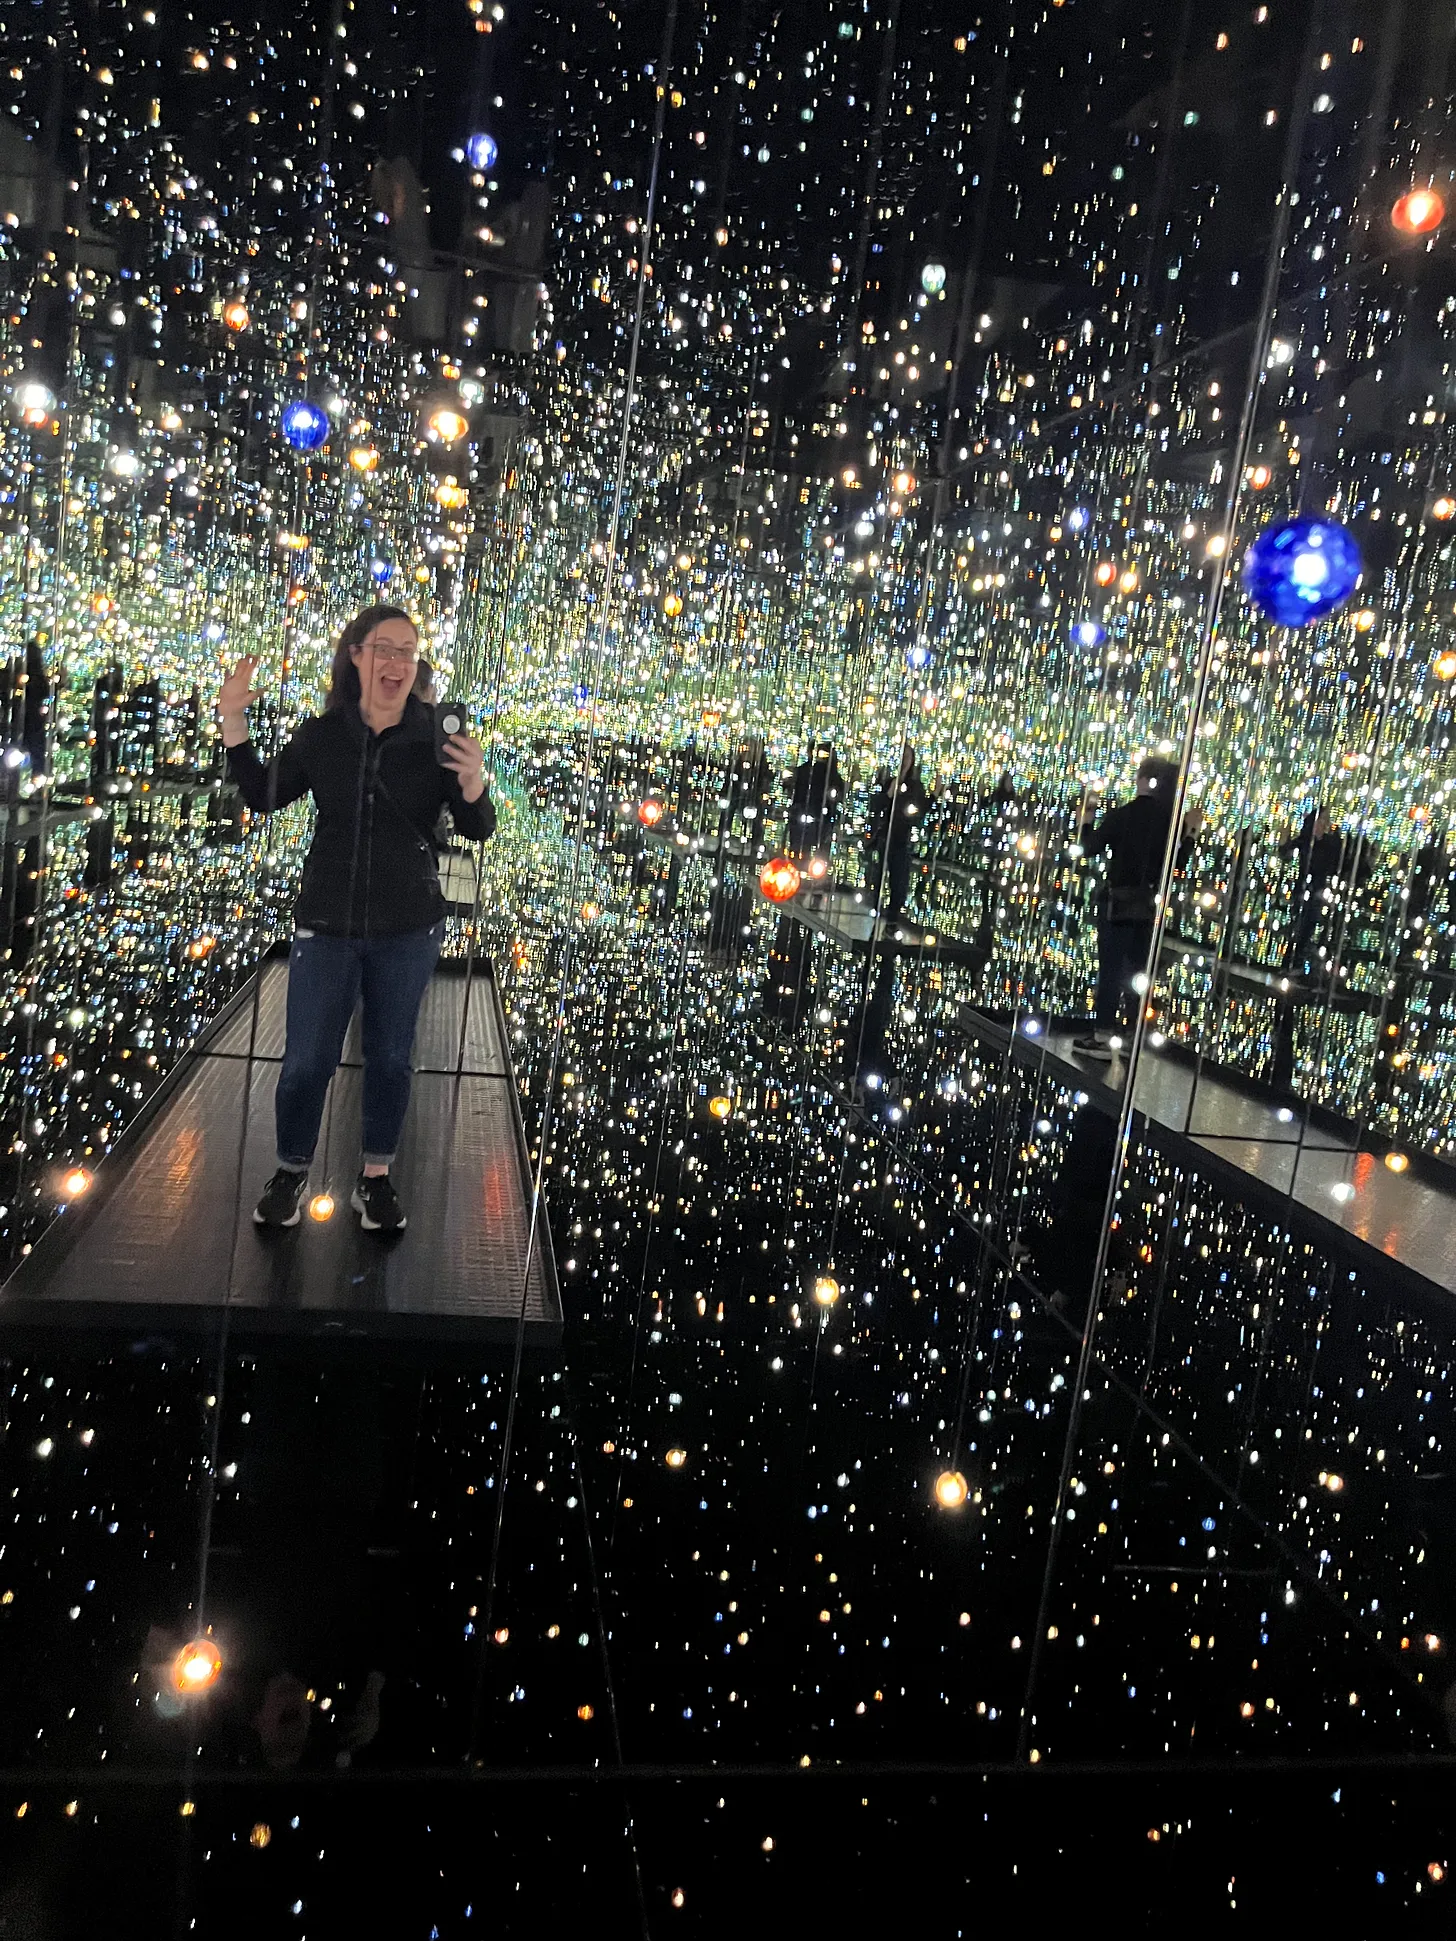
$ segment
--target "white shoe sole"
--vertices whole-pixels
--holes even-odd
[[[361,1228],[366,1231],[385,1231],[381,1223],[369,1217],[366,1203],[357,1189],[351,1194],[351,1206],[360,1216]],[[386,1231],[402,1232],[407,1227],[407,1216],[402,1216],[397,1226]]]
[[[253,1214],[254,1223],[262,1228],[283,1229],[296,1227],[301,1221],[301,1209],[296,1208],[291,1217],[280,1222],[271,1221],[265,1218],[259,1210],[255,1208]]]

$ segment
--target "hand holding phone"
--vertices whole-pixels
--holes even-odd
[[[446,700],[434,704],[434,735],[437,761],[446,766],[447,744],[451,736],[468,734],[468,718],[464,704],[458,701]]]
[[[459,781],[463,799],[468,803],[476,802],[485,790],[485,751],[466,729],[466,711],[463,703],[446,701],[435,706],[435,736],[437,761],[454,771]]]

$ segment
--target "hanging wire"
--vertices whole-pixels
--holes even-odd
[[[668,0],[659,55],[654,71],[656,98],[647,196],[639,258],[620,433],[607,538],[600,617],[589,673],[589,717],[574,831],[571,838],[572,860],[565,904],[566,928],[543,1091],[536,1161],[516,1323],[505,1421],[495,1481],[495,1520],[484,1594],[482,1638],[491,1636],[499,1573],[506,1493],[510,1472],[532,1278],[544,1217],[545,1168],[554,1127],[555,1094],[581,922],[577,905],[587,833],[588,798],[596,749],[597,705],[610,637],[648,275],[653,247],[670,72],[675,41],[679,0]],[[484,1696],[486,1658],[482,1647],[472,1727],[472,1745],[478,1737]],[[616,1706],[609,1687],[609,1711],[614,1750],[620,1762],[621,1749]]]
[[[1308,76],[1315,60],[1324,21],[1325,0],[1311,0],[1306,36],[1292,84],[1293,98],[1237,434],[1232,450],[1221,527],[1224,545],[1214,564],[1202,628],[1195,681],[1184,732],[1148,963],[1157,963],[1168,910],[1192,756],[1204,716],[1237,513],[1267,363],[1269,342],[1311,97]],[[1147,1005],[1139,1002],[1117,1120],[1113,1164],[1108,1183],[1069,1414],[1028,1666],[1018,1739],[1019,1757],[1028,1756],[1048,1615],[1054,1590],[1067,1497],[1078,1445],[1113,1230],[1131,1138],[1136,1077],[1145,1034]]]

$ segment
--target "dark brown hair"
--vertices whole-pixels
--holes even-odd
[[[381,604],[368,607],[356,615],[343,629],[333,655],[325,706],[329,711],[360,703],[361,690],[357,668],[352,660],[352,650],[362,645],[380,624],[394,620],[403,621],[418,633],[418,627],[411,615],[398,606]]]

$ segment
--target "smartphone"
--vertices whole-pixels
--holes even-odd
[[[454,734],[468,733],[468,719],[465,704],[447,699],[434,705],[434,732],[437,761],[443,764],[447,738]]]

